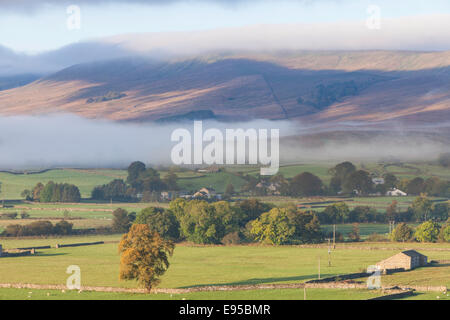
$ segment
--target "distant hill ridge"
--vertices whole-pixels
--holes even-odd
[[[300,51],[296,52],[215,54],[166,61],[141,58],[125,58],[74,65],[25,85],[0,92],[0,115],[44,114],[62,112],[76,114],[82,117],[120,121],[174,121],[199,117],[244,120],[257,118],[272,119],[304,119],[312,122],[323,123],[338,121],[362,121],[373,122],[391,120],[426,123],[450,119],[450,52],[346,51]],[[205,110],[209,111],[209,116],[204,117]]]

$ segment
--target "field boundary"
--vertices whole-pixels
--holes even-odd
[[[433,251],[450,251],[450,248],[446,248],[416,247],[375,247],[367,246],[363,242],[361,246],[342,245],[336,244],[336,249],[347,250],[365,250],[369,251],[373,250],[400,251],[410,250]],[[294,245],[295,247],[304,248],[310,248],[315,249],[324,248],[328,248],[328,244],[318,244],[316,245]]]
[[[208,286],[185,288],[158,288],[152,289],[150,293],[154,294],[184,294],[198,292],[229,291],[262,290],[287,289],[301,289],[305,288],[314,289],[363,289],[368,290],[366,283],[352,282],[335,282],[333,283],[297,283],[275,284],[249,285],[227,286]],[[0,283],[0,288],[52,290],[69,291],[65,285],[50,285],[30,284],[14,283],[16,284]],[[89,286],[81,286],[80,292],[85,291],[124,293],[149,293],[146,289],[132,288],[104,287]],[[382,287],[382,290],[422,291],[423,292],[446,292],[448,288],[444,287],[397,286],[393,287]]]

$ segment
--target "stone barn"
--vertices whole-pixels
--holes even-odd
[[[409,251],[404,251],[393,256],[376,264],[383,271],[395,269],[399,269],[410,270],[427,265],[427,256],[423,255],[418,252],[414,250],[407,250]]]

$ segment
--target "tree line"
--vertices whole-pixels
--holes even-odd
[[[292,204],[282,207],[278,207],[252,199],[232,203],[227,201],[221,201],[210,203],[203,200],[193,200],[177,199],[170,202],[168,209],[153,207],[145,208],[138,214],[121,209],[114,210],[113,228],[114,232],[126,233],[133,224],[144,224],[149,226],[152,232],[156,232],[164,238],[173,241],[188,241],[200,244],[233,244],[255,242],[274,244],[298,244],[319,243],[330,234],[325,234],[321,228],[321,224],[366,223],[385,223],[389,221],[402,222],[414,221],[435,223],[444,222],[449,219],[449,208],[447,203],[438,203],[434,204],[424,196],[419,196],[405,212],[397,211],[397,205],[394,201],[384,213],[366,206],[359,206],[351,209],[343,202],[329,205],[321,212],[310,210],[303,210]],[[359,230],[355,229],[348,235],[350,239],[359,240]]]
[[[202,200],[191,200],[177,199],[169,203],[169,209],[151,207],[143,210],[137,215],[131,214],[122,209],[118,209],[114,212],[113,229],[118,232],[127,232],[133,224],[143,224],[148,225],[152,232],[156,232],[164,238],[174,241],[188,241],[199,244],[235,244],[252,242],[256,241],[273,244],[302,243],[317,243],[322,241],[323,236],[318,218],[313,214],[299,210],[294,205],[286,208],[277,208],[271,205],[263,203],[255,199],[241,201],[233,205],[226,201],[221,201],[212,203]]]
[[[450,206],[447,202],[433,203],[426,195],[422,194],[413,201],[411,205],[406,210],[401,210],[395,200],[387,207],[385,211],[380,211],[369,206],[357,206],[352,209],[344,202],[335,203],[327,206],[322,212],[315,212],[322,224],[364,223],[386,223],[390,221],[403,222],[418,222],[432,220],[438,222],[445,222],[449,217]]]
[[[72,234],[73,228],[73,224],[70,223],[64,220],[58,222],[54,225],[49,221],[36,221],[26,225],[12,224],[7,226],[0,236],[11,237],[37,236],[62,235],[68,235]]]
[[[365,170],[358,170],[355,165],[350,162],[343,162],[330,169],[331,179],[328,186],[317,176],[309,172],[303,172],[290,179],[286,178],[281,174],[269,177],[246,175],[241,176],[247,181],[241,191],[259,196],[279,194],[285,196],[303,197],[311,196],[359,195],[361,196],[375,194],[384,195],[393,188],[397,188],[411,195],[419,195],[422,193],[426,193],[431,196],[450,196],[450,181],[444,181],[436,177],[425,179],[418,177],[411,179],[398,179],[393,173],[387,173],[382,176],[384,183],[375,184],[371,173]]]
[[[45,203],[50,202],[78,203],[81,199],[81,195],[78,187],[72,184],[64,183],[54,183],[53,181],[49,181],[46,185],[42,184],[41,182],[37,183],[35,187],[31,190],[24,190],[21,195],[24,198],[29,201],[36,201]]]
[[[152,168],[147,168],[144,163],[138,161],[131,163],[127,170],[127,177],[126,181],[120,179],[116,179],[107,184],[95,187],[91,194],[91,198],[95,200],[110,201],[132,201],[137,199],[140,194],[143,201],[149,201],[154,200],[153,198],[154,194],[163,191],[175,191],[179,190],[177,183],[177,176],[172,170],[163,178],[160,177],[160,173],[156,170]]]
[[[441,226],[439,223],[431,221],[427,221],[423,223],[414,229],[414,228],[405,223],[400,223],[393,231],[391,235],[391,240],[398,242],[409,242],[413,241],[424,242],[450,242],[450,218],[446,223]]]

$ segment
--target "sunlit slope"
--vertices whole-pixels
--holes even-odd
[[[25,86],[0,92],[0,115],[33,115],[59,112],[76,114],[87,118],[141,121],[164,119],[181,116],[191,113],[208,111],[210,116],[219,119],[244,120],[256,118],[275,119],[303,118],[315,122],[343,121],[354,120],[374,122],[388,120],[417,121],[444,121],[450,119],[450,52],[422,53],[404,52],[368,51],[364,52],[308,52],[265,54],[213,55],[191,58],[184,60],[160,62],[146,60],[141,58],[132,58],[77,65],[62,70]]]

